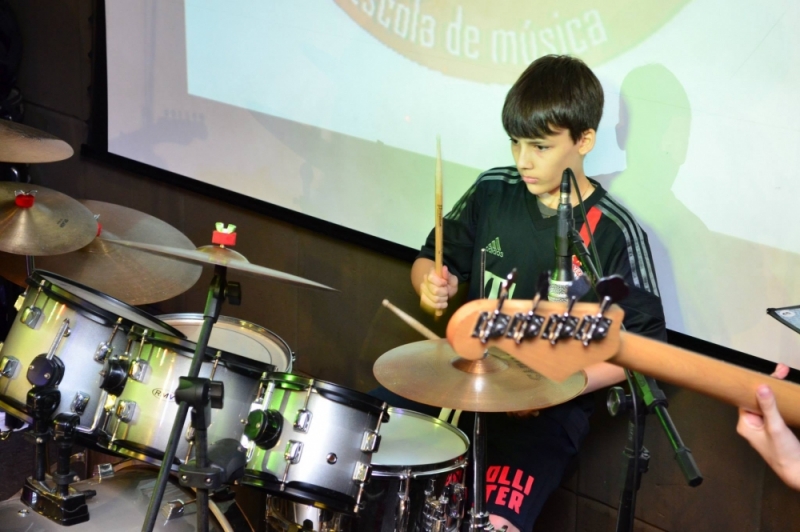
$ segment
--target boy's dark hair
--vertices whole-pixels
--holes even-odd
[[[568,128],[572,139],[575,143],[587,129],[597,130],[602,115],[604,98],[602,86],[597,78],[588,66],[578,58],[562,55],[548,55],[539,58],[529,65],[512,87],[507,95],[502,112],[503,127],[512,138],[541,138],[555,133],[554,128]]]

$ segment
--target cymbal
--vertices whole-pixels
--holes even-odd
[[[174,258],[201,264],[223,266],[256,277],[265,277],[293,285],[336,291],[331,287],[293,275],[250,263],[243,255],[229,248],[216,245],[203,246],[194,250],[181,249],[167,246],[120,240],[111,240],[114,244],[127,246]]]
[[[420,341],[400,346],[385,353],[374,364],[373,371],[376,378],[383,386],[399,395],[424,404],[473,412],[509,412],[545,408],[566,402],[580,394],[587,385],[587,376],[582,370],[560,383],[551,381],[499,349],[490,348],[488,356],[481,360],[471,361],[459,357],[445,339]]]
[[[177,229],[163,221],[150,215],[124,206],[93,200],[79,201],[97,216],[101,226],[101,235],[86,246],[76,251],[63,255],[35,258],[36,268],[53,272],[93,288],[132,305],[138,305],[162,301],[176,296],[190,289],[198,280],[202,272],[201,266],[140,251],[133,248],[112,245],[109,240],[120,239],[160,243],[180,248],[195,249],[194,244]],[[15,283],[25,286],[26,273],[24,257],[0,256],[0,274]]]
[[[62,193],[42,186],[9,182],[0,182],[0,251],[16,254],[36,256],[64,254],[78,249],[89,244],[97,235],[97,223],[91,212],[77,201]],[[22,191],[26,193],[18,197],[16,191]],[[26,195],[35,191],[35,196]]]
[[[32,127],[6,120],[0,120],[0,161],[12,163],[40,163],[60,161],[71,157],[74,153],[72,147],[64,141],[50,134]]]

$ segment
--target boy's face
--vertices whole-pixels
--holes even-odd
[[[553,128],[556,134],[540,138],[511,138],[512,153],[518,170],[529,191],[537,196],[545,194],[558,194],[563,171],[567,168],[571,168],[578,178],[583,177],[583,158],[592,148],[594,144],[594,130],[588,130],[574,143],[568,129],[559,129]]]

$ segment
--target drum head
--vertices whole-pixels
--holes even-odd
[[[221,350],[274,366],[279,372],[290,372],[292,367],[292,356],[289,346],[278,336],[265,328],[247,321],[232,317],[220,316],[217,322],[213,327],[209,341],[209,346],[215,349]],[[188,340],[196,342],[203,324],[203,316],[199,314],[180,313],[163,315],[157,317],[187,336]]]
[[[57,298],[63,299],[72,304],[83,307],[88,311],[100,315],[112,323],[120,317],[127,321],[157,332],[173,335],[183,338],[183,334],[157,318],[139,309],[94,289],[53,273],[39,270],[33,272],[28,280],[29,285],[36,288],[41,286],[45,292],[50,292]]]
[[[383,423],[380,428],[381,441],[379,451],[373,455],[372,465],[374,474],[384,471],[401,471],[409,468],[415,471],[428,471],[450,466],[466,454],[469,447],[469,440],[463,432],[449,424],[436,418],[412,411],[388,407],[390,422]]]

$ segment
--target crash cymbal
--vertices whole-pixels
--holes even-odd
[[[190,289],[197,281],[203,269],[198,265],[145,252],[128,247],[112,245],[109,240],[120,239],[160,243],[179,248],[195,249],[193,243],[177,229],[163,221],[148,214],[119,205],[91,200],[80,200],[82,204],[98,217],[102,233],[88,245],[74,252],[62,255],[35,258],[36,268],[53,272],[91,287],[132,305],[138,305],[162,301],[176,296]],[[26,274],[24,257],[0,254],[0,275],[25,287]]]
[[[0,251],[16,254],[36,256],[64,254],[88,245],[97,234],[97,223],[89,210],[77,201],[62,193],[37,185],[4,182],[0,182]]]
[[[0,161],[14,163],[40,163],[60,161],[71,157],[74,153],[72,147],[62,140],[50,134],[32,127],[5,120],[0,120]]]
[[[122,245],[144,250],[157,254],[202,264],[223,266],[256,277],[264,277],[295,285],[334,291],[336,290],[316,282],[268,268],[250,263],[243,255],[229,248],[216,245],[203,246],[195,250],[180,249],[168,246],[148,244],[129,241],[116,240],[110,241],[117,245]]]
[[[545,408],[566,402],[580,394],[587,385],[586,373],[581,371],[561,383],[551,381],[502,351],[490,347],[488,357],[477,361],[470,361],[459,357],[445,339],[421,341],[400,346],[385,353],[374,364],[373,371],[376,378],[383,386],[401,396],[424,404],[473,412],[509,412]]]

